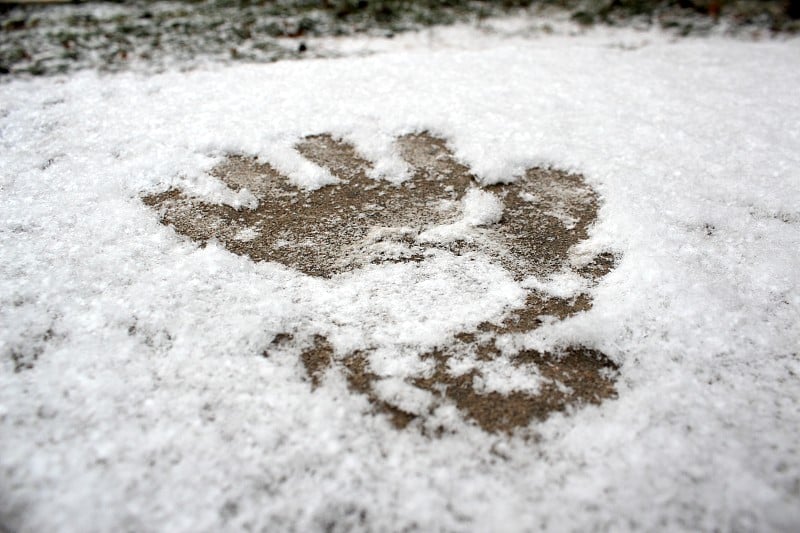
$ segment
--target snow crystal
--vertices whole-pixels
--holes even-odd
[[[233,238],[238,241],[245,242],[252,241],[258,237],[258,231],[250,227],[242,229],[235,234]]]
[[[433,395],[429,392],[415,387],[404,380],[399,378],[386,378],[378,381],[375,385],[376,392],[381,398],[406,412],[416,414],[425,414],[433,403]]]
[[[563,270],[550,275],[544,280],[534,277],[530,277],[522,281],[521,285],[526,288],[533,289],[551,297],[562,298],[567,299],[572,298],[586,291],[589,287],[589,280],[582,276],[571,270]]]
[[[496,195],[477,188],[473,188],[466,192],[463,201],[463,220],[469,225],[474,227],[491,225],[500,221],[503,213],[503,203]]]
[[[461,218],[451,223],[434,226],[420,233],[417,237],[418,241],[424,243],[446,243],[470,239],[474,234],[473,228],[490,225],[499,222],[502,218],[504,206],[501,200],[495,194],[476,188],[472,188],[463,196],[461,210]]]
[[[488,361],[479,361],[473,368],[479,369],[480,375],[475,377],[476,390],[481,393],[498,392],[504,394],[515,392],[524,392],[533,396],[540,392],[541,384],[541,378],[535,366],[523,366],[515,365],[506,359],[501,358]]]

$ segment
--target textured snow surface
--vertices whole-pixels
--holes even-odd
[[[489,226],[498,222],[502,219],[504,206],[502,202],[496,195],[477,188],[472,188],[467,191],[461,202],[461,217],[452,223],[435,226],[419,234],[417,240],[424,242],[437,242],[444,243],[470,239],[472,231],[475,227]]]
[[[570,38],[498,37],[463,28],[404,37],[377,55],[154,75],[78,76],[7,82],[0,89],[0,524],[13,531],[429,530],[462,531],[586,530],[797,531],[800,518],[800,41],[751,43],[721,39],[669,41],[658,34],[599,33]],[[520,283],[482,256],[456,257],[440,251],[421,263],[375,266],[328,280],[312,279],[277,264],[254,264],[213,244],[201,249],[160,224],[139,195],[178,185],[198,195],[241,206],[253,201],[247,194],[234,195],[206,172],[228,152],[258,155],[309,189],[336,179],[298,156],[291,146],[304,135],[328,132],[351,141],[375,163],[375,176],[401,182],[407,170],[390,141],[399,134],[426,129],[448,139],[455,154],[487,183],[511,180],[529,165],[546,164],[582,173],[603,198],[598,222],[578,255],[613,249],[622,256],[618,266],[594,288],[592,310],[518,338],[520,345],[546,349],[578,343],[601,350],[621,365],[617,399],[546,420],[514,436],[486,434],[471,424],[438,439],[395,429],[333,373],[313,392],[296,352],[276,350],[262,357],[276,333],[296,331],[326,335],[338,353],[371,346],[390,365],[412,364],[401,348],[433,347],[485,320],[498,320],[524,301],[526,287],[562,295],[581,290],[568,274]],[[486,390],[537,386],[535,371],[521,377],[499,364],[487,369]],[[429,399],[401,382],[386,380],[379,392],[420,410]],[[496,220],[498,205],[478,201],[486,221]],[[14,359],[33,365],[15,373]]]

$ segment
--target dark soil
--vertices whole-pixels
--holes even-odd
[[[296,148],[305,158],[329,169],[342,182],[310,192],[297,188],[270,166],[246,155],[231,155],[211,172],[235,191],[245,187],[260,200],[256,209],[240,209],[199,201],[176,189],[142,198],[145,203],[159,212],[162,222],[199,243],[214,239],[232,252],[259,261],[277,261],[312,276],[329,277],[373,263],[424,260],[430,248],[442,248],[454,253],[481,252],[509,270],[519,280],[532,274],[543,276],[571,267],[570,248],[588,237],[588,229],[597,217],[598,197],[580,176],[553,169],[533,167],[514,183],[482,187],[503,199],[504,217],[490,227],[476,229],[473,238],[444,244],[420,242],[418,235],[431,227],[459,219],[459,201],[470,188],[480,187],[469,169],[456,160],[444,141],[427,133],[405,135],[397,140],[399,151],[413,169],[413,177],[400,185],[368,178],[370,163],[359,156],[353,147],[326,134],[307,137]],[[509,431],[576,404],[597,403],[616,394],[611,380],[616,366],[601,353],[578,345],[554,353],[520,352],[511,357],[515,365],[536,365],[544,384],[536,395],[516,391],[508,395],[477,390],[474,384],[479,375],[477,370],[454,376],[447,367],[449,357],[470,353],[485,361],[502,356],[495,343],[500,336],[537,329],[545,316],[563,319],[592,307],[588,293],[562,300],[531,291],[524,307],[511,313],[501,324],[482,323],[476,330],[458,334],[449,345],[420,356],[433,362],[433,372],[408,379],[412,385],[430,392],[442,402],[453,402],[463,413],[487,431]],[[326,372],[335,367],[345,374],[351,390],[366,395],[378,410],[387,414],[399,429],[425,414],[407,412],[377,396],[374,385],[380,378],[371,370],[368,353],[336,354],[326,339],[316,335],[300,355],[314,389],[322,384]],[[613,268],[614,256],[605,252],[574,271],[593,282]],[[283,335],[279,342],[292,342],[294,338]]]
[[[310,275],[329,277],[373,262],[420,260],[432,245],[418,243],[415,238],[427,228],[458,219],[458,202],[469,188],[478,186],[468,169],[454,159],[443,141],[423,132],[398,138],[399,150],[415,170],[413,178],[398,186],[368,178],[369,163],[356,154],[354,148],[327,135],[307,137],[297,148],[308,159],[327,168],[343,182],[310,192],[295,187],[269,165],[247,156],[231,156],[211,172],[235,191],[245,187],[260,200],[257,209],[241,209],[198,201],[175,189],[143,198],[145,203],[159,210],[163,222],[202,244],[213,238],[231,251],[258,261],[277,261]],[[527,170],[524,178],[510,185],[492,185],[484,188],[502,198],[505,207],[503,222],[482,232],[482,239],[435,245],[453,252],[482,251],[493,256],[520,278],[533,274],[546,274],[562,268],[571,246],[587,237],[587,229],[596,217],[596,196],[578,175],[538,167]]]

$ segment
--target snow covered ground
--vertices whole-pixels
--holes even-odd
[[[673,40],[657,32],[595,30],[578,36],[525,31],[525,21],[506,21],[497,30],[456,27],[380,39],[319,40],[347,57],[256,65],[212,66],[184,73],[98,75],[87,71],[67,77],[9,81],[0,87],[0,527],[12,531],[426,530],[461,531],[589,530],[796,531],[800,524],[800,88],[800,40],[749,42],[718,38]],[[327,280],[307,276],[274,263],[254,263],[214,245],[201,248],[162,225],[140,197],[175,186],[204,197],[236,202],[207,172],[228,153],[257,154],[308,187],[331,178],[291,148],[305,135],[329,132],[352,141],[391,180],[404,172],[391,139],[423,129],[441,135],[485,183],[512,179],[524,168],[541,163],[581,173],[601,196],[601,212],[583,252],[616,251],[619,265],[592,290],[593,309],[521,336],[520,343],[541,350],[578,343],[604,352],[620,365],[616,399],[537,422],[511,436],[487,433],[452,413],[453,431],[436,438],[414,430],[399,431],[333,373],[313,392],[297,353],[287,350],[261,356],[278,333],[300,330],[326,335],[338,350],[433,347],[485,320],[498,320],[517,306],[529,284],[558,293],[566,284],[540,279],[523,286],[489,262],[442,254],[427,262],[364,269]]]

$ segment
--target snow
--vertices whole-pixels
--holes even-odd
[[[233,238],[238,241],[242,242],[246,242],[254,240],[258,237],[258,232],[252,228],[245,228],[240,230],[235,234]]]
[[[477,385],[476,390],[480,393],[499,392],[505,394],[517,391],[524,392],[534,395],[539,393],[541,383],[538,372],[535,366],[528,365],[520,367],[515,366],[503,359],[496,359],[489,361],[482,361],[476,366],[480,371],[480,375],[473,378]]]
[[[537,291],[547,296],[568,299],[575,297],[584,292],[590,287],[587,279],[571,270],[564,269],[564,270],[551,274],[544,280],[532,276],[522,281],[521,286]]]
[[[407,412],[415,414],[425,414],[431,407],[434,403],[432,393],[418,388],[399,378],[386,378],[379,381],[376,386],[376,393],[383,399],[392,403]]]
[[[354,273],[345,274],[334,280],[302,279],[295,298],[302,298],[313,311],[311,328],[329,337],[339,353],[371,348],[389,348],[394,355],[387,364],[397,363],[397,350],[406,351],[428,350],[444,344],[456,333],[475,328],[482,322],[501,316],[505,310],[521,306],[526,294],[507,272],[476,253],[458,256],[434,250],[426,261],[368,266]],[[454,308],[460,311],[454,316]]]
[[[498,223],[502,218],[504,206],[501,200],[494,194],[477,188],[471,188],[466,193],[461,203],[461,218],[451,223],[434,226],[420,233],[417,237],[418,242],[429,243],[435,242],[444,243],[470,239],[474,233],[473,229],[482,226],[488,226]]]
[[[501,35],[460,27],[405,36],[368,57],[230,66],[155,75],[82,73],[67,77],[5,81],[0,90],[0,523],[19,531],[111,531],[319,530],[328,527],[380,530],[796,530],[800,521],[800,169],[800,40],[749,42],[716,38],[674,40],[655,32],[600,31],[579,36]],[[510,345],[542,349],[578,344],[602,350],[620,364],[619,399],[553,417],[513,436],[487,434],[464,421],[454,408],[439,408],[433,422],[455,430],[438,437],[395,429],[334,373],[312,392],[295,348],[269,348],[276,333],[325,334],[338,356],[366,346],[381,378],[380,393],[424,410],[426,396],[401,386],[402,376],[426,365],[414,355],[486,320],[498,321],[523,302],[527,288],[560,295],[577,289],[567,276],[519,282],[480,254],[457,256],[437,251],[420,263],[378,265],[327,280],[309,278],[281,265],[251,262],[214,244],[201,248],[161,224],[139,196],[178,185],[198,197],[246,206],[249,194],[235,197],[206,173],[227,153],[254,154],[312,190],[336,180],[290,148],[305,135],[326,132],[350,140],[377,165],[374,177],[402,181],[408,172],[390,141],[399,134],[424,130],[441,135],[484,183],[513,180],[526,167],[539,163],[583,174],[602,197],[600,217],[575,259],[610,250],[621,256],[617,268],[591,289],[593,309],[506,340]],[[471,220],[489,224],[502,214],[500,203],[477,191],[463,207]],[[536,385],[532,371],[521,380],[499,362],[487,372],[486,391]],[[12,355],[34,364],[15,373]],[[635,50],[614,46],[636,39]]]
[[[463,200],[463,209],[464,221],[471,226],[484,226],[494,224],[500,221],[502,217],[504,207],[501,200],[493,194],[476,188],[468,190]]]

